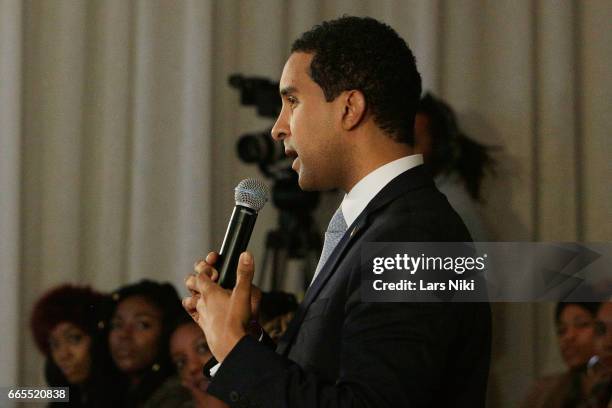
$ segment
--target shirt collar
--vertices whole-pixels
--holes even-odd
[[[347,225],[350,226],[370,202],[389,182],[402,173],[416,166],[423,164],[423,156],[420,154],[414,154],[397,159],[382,166],[371,172],[363,178],[345,195],[341,205],[342,212]]]

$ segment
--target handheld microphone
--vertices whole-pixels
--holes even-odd
[[[219,273],[219,283],[223,288],[231,289],[235,286],[236,280],[236,271],[240,254],[245,251],[252,233],[258,213],[263,207],[268,199],[268,187],[262,182],[255,179],[244,179],[239,183],[235,189],[235,206],[230,219],[215,267]]]

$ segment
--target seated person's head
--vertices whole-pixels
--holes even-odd
[[[415,119],[415,152],[423,154],[425,162],[430,166],[435,174],[441,171],[444,163],[451,164],[458,149],[454,144],[456,144],[457,134],[459,133],[454,114],[448,105],[431,94],[427,92],[420,101],[418,110]]]
[[[89,380],[94,370],[104,369],[98,362],[108,358],[108,351],[105,346],[105,339],[108,316],[110,309],[110,297],[98,293],[87,287],[80,287],[68,285],[63,285],[50,291],[40,298],[34,307],[31,319],[31,327],[37,346],[48,359],[46,373],[49,384],[54,386],[65,385],[81,385]]]
[[[571,369],[576,369],[583,368],[594,353],[594,328],[595,316],[599,303],[592,302],[574,303],[568,303],[562,302],[557,305],[555,313],[556,319],[557,333],[561,354],[566,365]]]
[[[434,176],[454,174],[460,176],[468,192],[474,200],[480,200],[481,185],[486,172],[494,170],[495,161],[491,154],[492,146],[485,146],[466,135],[460,128],[455,113],[448,103],[428,92],[421,98],[415,120],[415,153],[423,154],[425,164]]]
[[[180,377],[183,386],[190,390],[194,399],[198,401],[206,397],[206,393],[209,383],[209,379],[203,375],[203,366],[213,357],[208,347],[206,339],[202,330],[186,313],[185,317],[180,320],[171,336],[170,343],[170,354]]]
[[[260,322],[262,327],[271,338],[276,341],[283,335],[298,306],[296,298],[293,294],[277,291],[262,293],[262,297],[260,305]]]
[[[114,293],[115,307],[112,317],[109,338],[109,343],[112,357],[118,368],[133,381],[145,374],[152,371],[162,373],[171,374],[173,370],[168,351],[169,337],[176,317],[184,313],[176,290],[169,284],[162,284],[151,281],[144,280],[138,283],[122,287]]]

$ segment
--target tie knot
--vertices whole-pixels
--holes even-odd
[[[341,207],[339,207],[331,219],[326,232],[336,232],[340,233],[340,232],[344,233],[348,229],[348,225],[347,225],[342,212]]]

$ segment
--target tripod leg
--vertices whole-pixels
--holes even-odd
[[[287,272],[288,250],[283,246],[276,249],[273,255],[273,279],[272,290],[283,290],[285,282],[285,275]]]

